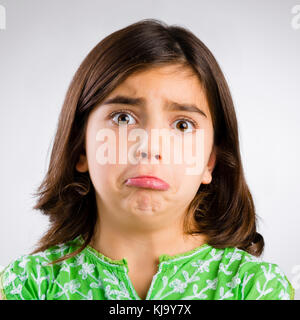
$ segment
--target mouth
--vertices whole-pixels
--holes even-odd
[[[170,186],[167,182],[154,176],[147,176],[143,175],[145,176],[138,176],[130,178],[129,178],[125,181],[125,185],[135,187],[150,189],[164,191],[168,190]]]

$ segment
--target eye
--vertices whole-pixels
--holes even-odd
[[[175,128],[185,133],[194,132],[192,131],[196,128],[196,124],[193,121],[188,119],[183,118],[175,121],[174,123],[178,123],[175,126]]]
[[[113,112],[110,116],[111,119],[112,117],[112,121],[116,123],[116,125],[126,125],[135,124],[136,122],[133,116],[129,111],[116,111],[118,112]],[[129,121],[133,121],[133,123],[131,122]]]

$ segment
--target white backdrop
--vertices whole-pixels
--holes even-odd
[[[59,113],[67,88],[74,73],[85,56],[99,41],[112,32],[144,18],[157,18],[169,24],[177,24],[188,28],[206,44],[216,57],[226,77],[232,92],[239,124],[242,158],[248,184],[254,198],[258,216],[259,231],[263,234],[266,243],[263,260],[279,264],[296,289],[295,299],[300,299],[300,196],[299,192],[300,170],[299,136],[300,102],[300,0],[228,1],[217,0],[201,1],[187,0],[183,1],[163,0],[134,1],[68,0],[0,0],[0,83],[0,144],[1,148],[0,167],[1,172],[0,189],[1,198],[0,217],[0,265],[4,266],[21,254],[30,252],[38,239],[47,228],[48,220],[39,212],[31,209],[35,202],[31,194],[36,190],[46,172]]]

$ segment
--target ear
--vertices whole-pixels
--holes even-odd
[[[202,180],[202,184],[207,184],[211,183],[212,179],[212,173],[216,163],[216,149],[217,148],[213,147],[210,157],[204,172]]]
[[[80,157],[76,165],[76,170],[83,173],[84,172],[88,171],[88,164],[87,160],[86,155],[82,154],[80,154]]]

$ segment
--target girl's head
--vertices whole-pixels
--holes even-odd
[[[148,19],[136,23],[113,33],[101,41],[86,57],[77,71],[69,87],[60,116],[47,174],[37,193],[39,199],[35,207],[50,217],[50,228],[41,239],[34,253],[72,239],[80,234],[84,237],[85,243],[71,255],[77,254],[91,241],[99,215],[106,213],[112,223],[116,221],[132,232],[146,232],[177,222],[182,223],[185,234],[203,234],[210,245],[220,248],[231,246],[243,249],[254,255],[261,255],[264,245],[263,237],[256,231],[256,218],[254,204],[244,177],[239,147],[238,127],[231,94],[221,69],[209,49],[191,32],[181,27],[168,25],[156,20]],[[185,136],[187,145],[197,150],[195,129],[200,129],[204,133],[201,142],[202,167],[198,174],[186,175],[186,169],[191,166],[184,162],[174,163],[174,154],[186,150],[174,142]],[[140,175],[153,175],[165,180],[170,186],[168,190],[162,191],[130,187],[125,184],[126,179]],[[134,141],[127,141],[126,152],[136,154],[146,153],[146,161],[119,163],[119,148],[124,146],[125,133],[129,136],[136,128],[148,133],[148,140],[141,138]],[[170,139],[170,161],[165,163],[166,151],[158,144],[151,145],[152,134],[151,129],[165,129],[174,134],[174,139]],[[118,162],[99,164],[105,146],[114,151]],[[104,129],[110,132],[114,138],[101,141],[99,132]],[[158,159],[154,164],[150,161],[156,154]]]
[[[100,213],[102,224],[104,219],[116,227],[120,227],[126,232],[135,233],[144,233],[173,225],[182,224],[188,207],[195,196],[201,184],[209,184],[212,178],[211,172],[215,161],[213,146],[213,124],[207,100],[199,79],[191,67],[170,63],[166,65],[148,68],[130,75],[120,84],[100,103],[90,112],[87,122],[85,136],[85,153],[81,154],[76,168],[80,173],[88,172],[95,191],[97,206]],[[125,183],[127,179],[142,175],[153,175],[168,182],[169,188],[161,191],[129,186]],[[196,130],[201,128],[205,133],[202,151],[202,141],[198,139],[199,172],[196,172],[197,166],[192,164],[192,157],[186,158],[196,146]],[[153,141],[161,128],[161,140],[169,138],[169,145]],[[123,149],[126,155],[125,161],[120,164],[119,157]],[[174,156],[180,154],[185,156],[175,163]],[[202,169],[200,161],[203,154],[206,166]],[[105,164],[105,153],[112,156]],[[173,133],[173,137],[165,135],[163,130]],[[177,109],[194,106],[190,111]],[[186,172],[187,168],[194,169],[189,176]],[[106,142],[98,140],[102,136],[103,140],[107,137]],[[135,141],[128,141],[132,135]],[[157,156],[157,164],[153,159]],[[146,158],[139,157],[142,153]],[[135,137],[140,132],[139,138]]]

